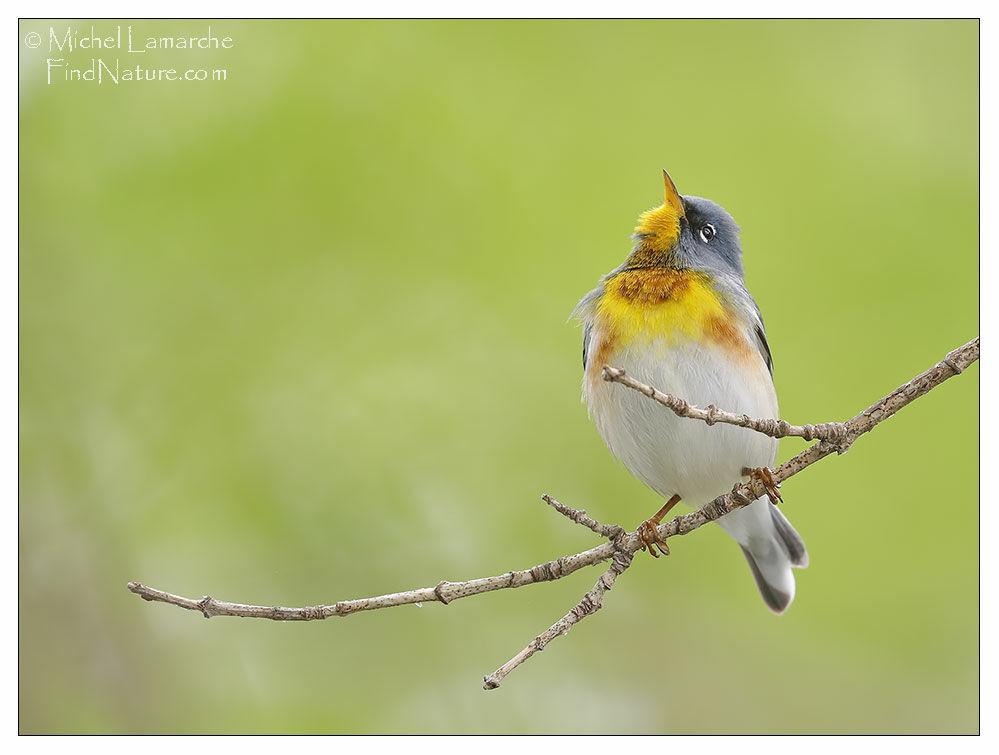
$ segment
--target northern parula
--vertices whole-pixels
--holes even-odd
[[[778,404],[772,377],[773,363],[759,308],[745,285],[738,225],[724,209],[708,199],[679,195],[666,170],[664,204],[642,214],[633,237],[635,244],[626,260],[580,301],[574,312],[583,324],[583,393],[604,443],[631,473],[668,500],[666,504],[637,530],[649,551],[669,553],[654,529],[677,501],[699,506],[726,492],[745,475],[760,475],[771,493],[716,520],[741,546],[766,605],[777,614],[786,610],[796,593],[792,567],[806,567],[809,557],[801,537],[771,500],[780,498],[769,471],[777,456],[777,440],[751,430],[726,424],[712,425],[673,415],[639,393],[602,380],[602,367],[609,365],[623,369],[634,378],[702,407],[714,404],[718,408],[759,418],[778,418]]]

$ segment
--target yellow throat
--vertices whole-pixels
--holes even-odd
[[[602,295],[596,308],[596,321],[604,335],[601,351],[608,360],[618,348],[657,341],[666,347],[684,340],[711,341],[744,350],[746,344],[734,315],[717,292],[708,273],[681,268],[674,254],[681,231],[681,223],[685,216],[682,200],[665,170],[666,197],[663,205],[643,213],[635,232],[639,242],[629,257],[623,271],[605,280]]]

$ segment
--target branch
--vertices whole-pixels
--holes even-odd
[[[560,579],[584,567],[612,559],[611,566],[576,606],[499,669],[484,678],[484,688],[495,689],[506,675],[558,636],[566,634],[575,623],[602,608],[603,595],[630,565],[633,554],[645,546],[636,534],[614,525],[602,525],[586,515],[585,511],[573,509],[546,495],[544,501],[569,519],[610,540],[602,545],[519,571],[461,582],[441,581],[435,586],[379,596],[299,608],[272,607],[225,602],[206,596],[196,601],[130,581],[127,588],[145,600],[162,602],[201,612],[205,617],[234,616],[285,621],[309,621],[399,605],[437,601],[445,604],[480,593]],[[605,365],[603,379],[637,390],[674,411],[679,416],[708,423],[725,422],[775,437],[796,436],[820,440],[773,471],[774,481],[783,482],[831,453],[845,453],[858,438],[946,380],[958,374],[980,358],[980,341],[977,337],[846,422],[795,426],[779,420],[750,418],[709,407],[703,410],[628,377],[623,371]],[[697,509],[657,527],[661,539],[688,533],[762,496],[766,492],[762,481],[754,479],[747,483],[737,483],[731,491]]]
[[[761,419],[751,418],[745,414],[736,414],[722,410],[711,404],[705,409],[691,405],[685,400],[671,394],[666,394],[627,375],[625,370],[604,365],[602,374],[605,381],[619,383],[640,392],[673,411],[679,417],[701,420],[710,426],[720,422],[747,428],[778,439],[790,436],[801,437],[807,440],[827,440],[839,442],[845,437],[846,431],[844,423],[824,423],[816,425],[809,424],[802,426],[792,425],[781,419]]]
[[[535,638],[532,642],[509,661],[492,673],[484,677],[483,682],[484,689],[489,690],[497,688],[505,676],[537,652],[544,649],[550,641],[557,637],[566,635],[574,624],[602,608],[603,594],[612,587],[618,576],[624,572],[632,563],[634,553],[620,548],[614,555],[611,567],[603,573],[591,590],[587,592],[578,604],[545,632]]]

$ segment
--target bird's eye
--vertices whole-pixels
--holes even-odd
[[[705,224],[700,230],[700,235],[704,242],[710,242],[714,238],[716,234],[716,230],[714,226],[710,224]]]

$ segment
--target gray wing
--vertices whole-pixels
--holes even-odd
[[[598,286],[581,299],[572,312],[571,317],[575,318],[583,324],[583,344],[582,357],[584,372],[587,365],[587,360],[589,352],[589,346],[593,329],[592,318],[598,302],[602,293],[602,286]]]
[[[771,375],[773,375],[773,361],[769,345],[765,333],[761,318],[759,323],[755,329],[755,333],[757,338],[757,345],[760,353]]]
[[[772,377],[774,365],[770,348],[767,339],[761,312],[757,303],[748,292],[743,289],[749,300],[751,307],[751,313],[754,320],[754,330],[756,338],[756,345],[761,356]]]

